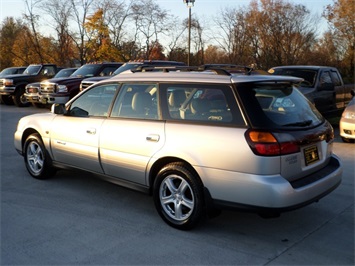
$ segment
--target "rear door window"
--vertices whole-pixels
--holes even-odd
[[[114,105],[112,112],[111,117],[132,118],[145,119],[159,119],[158,115],[157,92],[157,86],[155,83],[151,84],[151,83],[144,84],[136,83],[127,83],[123,84],[118,97]]]

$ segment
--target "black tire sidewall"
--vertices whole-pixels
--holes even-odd
[[[19,87],[15,92],[14,97],[13,95],[13,100],[14,104],[18,107],[26,107],[30,106],[30,103],[26,101],[27,102],[22,102],[24,101],[20,100],[24,98],[25,91],[25,87]]]
[[[13,96],[6,95],[2,95],[0,96],[1,98],[2,103],[4,103],[6,105],[14,105],[14,103],[12,97]]]

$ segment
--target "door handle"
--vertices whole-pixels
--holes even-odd
[[[160,136],[156,134],[151,134],[147,136],[146,139],[148,141],[154,142],[158,142],[160,138]]]
[[[96,129],[94,128],[90,128],[86,130],[86,133],[89,134],[93,135],[96,134]]]

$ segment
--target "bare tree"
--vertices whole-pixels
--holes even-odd
[[[276,65],[291,64],[297,64],[301,63],[305,55],[309,54],[310,50],[315,43],[316,39],[315,31],[316,18],[311,16],[309,11],[302,5],[297,5],[281,0],[260,0],[260,8],[256,1],[253,1],[250,7],[247,21],[249,21],[248,32],[252,33],[256,35],[250,37],[254,45],[258,45],[254,48],[254,53],[255,61],[258,61],[265,69]],[[261,56],[263,59],[261,63]]]
[[[23,54],[14,49],[14,45],[19,35],[23,35],[26,31],[25,27],[20,19],[15,20],[12,16],[5,18],[0,27],[0,69],[6,68],[15,65],[17,60],[20,61],[19,65],[22,65],[24,62],[23,58]]]
[[[149,51],[151,51],[150,47],[151,43],[159,42],[159,36],[168,32],[168,24],[167,22],[168,14],[166,10],[162,10],[153,0],[139,0],[132,5],[132,18],[135,24],[136,30],[136,35],[138,40],[145,44],[145,47],[142,47],[145,52],[145,57],[149,59]]]
[[[171,16],[169,30],[167,34],[169,37],[167,41],[166,48],[169,60],[176,60],[177,53],[181,54],[181,47],[185,46],[186,41],[183,37],[183,35],[187,28],[186,27],[186,23],[181,23],[180,19],[175,16]],[[187,58],[187,56],[183,56],[183,58]]]
[[[204,64],[204,41],[203,34],[204,28],[201,24],[199,20],[196,16],[195,16],[191,18],[191,32],[192,36],[191,39],[194,44],[196,53],[196,58],[192,61],[195,61],[193,63],[197,65],[202,64]],[[187,21],[184,22],[188,23]]]
[[[32,43],[32,46],[34,50],[38,56],[41,63],[43,63],[44,59],[42,53],[40,42],[40,38],[41,38],[40,34],[37,30],[38,26],[39,15],[36,15],[35,11],[39,6],[41,4],[42,0],[24,0],[25,2],[26,8],[26,12],[29,12],[24,14],[25,19],[29,22],[32,35],[30,39]]]
[[[69,21],[73,14],[71,9],[70,0],[46,0],[41,4],[41,9],[47,13],[53,21],[52,26],[57,36],[56,43],[56,53],[57,63],[62,66],[73,66],[73,61],[71,60],[75,57],[75,53],[73,50],[73,42],[71,36],[72,34],[69,30]]]
[[[229,63],[240,64],[251,64],[250,51],[250,42],[246,19],[246,11],[242,9],[232,8],[224,8],[215,20],[218,29],[214,39],[228,56],[229,60]]]
[[[74,22],[76,23],[77,29],[78,30],[77,35],[71,35],[72,38],[79,52],[79,60],[81,65],[85,64],[86,62],[86,35],[85,22],[88,15],[91,10],[92,5],[95,0],[69,0],[72,8]]]
[[[109,30],[110,37],[112,41],[112,45],[116,50],[118,55],[121,59],[121,61],[128,61],[132,55],[129,48],[129,50],[125,49],[130,46],[126,44],[133,42],[132,41],[133,37],[129,33],[129,19],[131,15],[132,0],[127,5],[125,0],[103,0],[94,4],[96,9],[101,9],[103,12],[103,18],[107,25]]]
[[[355,8],[354,1],[344,0],[334,0],[334,5],[327,5],[322,15],[328,20],[328,24],[330,27],[330,33],[332,38],[332,42],[335,43],[336,49],[336,53],[340,60],[344,61],[343,72],[350,78],[354,81],[355,64],[354,66],[355,50]]]

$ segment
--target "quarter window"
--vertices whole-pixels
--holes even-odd
[[[165,90],[164,97],[168,112],[167,116],[174,120],[196,121],[216,123],[231,123],[237,121],[241,125],[245,125],[243,119],[235,102],[235,98],[231,90],[228,86],[218,85],[213,86],[209,85],[197,85],[192,84],[181,85],[174,84],[170,85],[164,85]]]
[[[237,88],[252,124],[256,127],[265,128],[279,128],[286,129],[294,127],[303,128],[318,126],[324,120],[313,104],[306,100],[303,94],[291,84],[274,83],[246,83],[244,84],[239,84]]]
[[[338,73],[334,71],[331,71],[332,80],[333,80],[335,86],[341,86],[341,81]]]

